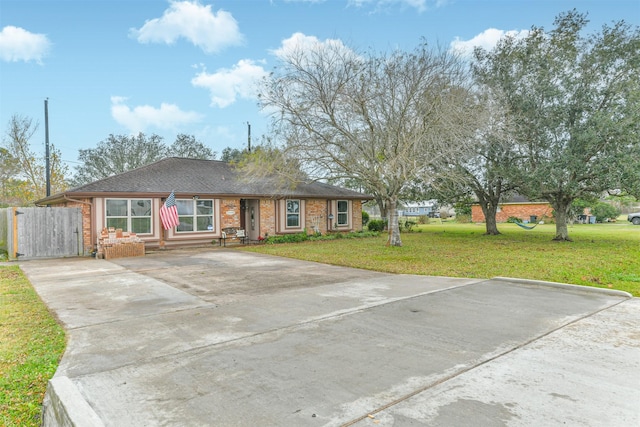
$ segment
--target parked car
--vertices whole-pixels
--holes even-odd
[[[632,213],[628,215],[628,221],[635,225],[640,225],[640,212],[636,212],[638,213]]]

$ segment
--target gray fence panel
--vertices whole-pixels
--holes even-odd
[[[82,238],[82,214],[80,208],[17,208],[18,213],[13,220],[18,222],[18,243],[17,247],[18,259],[69,257],[82,255],[83,242]]]

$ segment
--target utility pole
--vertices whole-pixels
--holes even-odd
[[[249,122],[247,122],[248,130],[248,152],[251,153],[251,126]]]
[[[45,124],[45,140],[46,152],[45,156],[46,160],[46,195],[48,198],[51,194],[50,161],[49,135],[48,118],[48,97],[44,102]]]

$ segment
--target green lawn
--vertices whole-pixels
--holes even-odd
[[[288,244],[249,246],[245,250],[326,263],[386,272],[427,275],[478,278],[502,276],[542,280],[622,290],[640,298],[640,227],[624,222],[589,225],[576,225],[569,228],[569,233],[574,242],[554,242],[555,224],[538,225],[534,230],[525,230],[513,224],[499,224],[500,236],[484,236],[484,225],[447,223],[420,225],[416,231],[402,234],[403,247],[385,247],[386,235],[375,238],[330,240]]]
[[[65,333],[52,316],[18,266],[0,266],[0,425],[8,427],[13,426],[40,426],[41,406],[48,381],[54,374],[65,348]]]

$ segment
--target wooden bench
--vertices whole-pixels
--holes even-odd
[[[244,244],[246,240],[245,230],[243,229],[232,227],[222,229],[221,237],[219,239],[219,245],[222,246],[224,245],[226,247],[227,240],[237,240]]]

